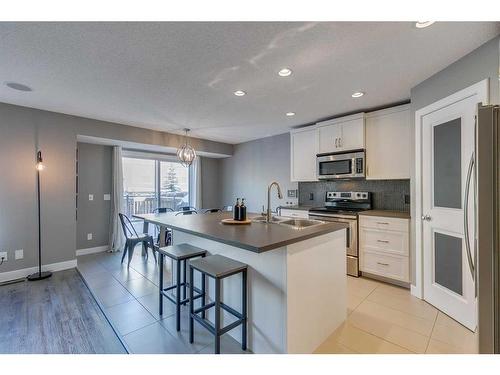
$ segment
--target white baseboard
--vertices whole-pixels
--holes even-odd
[[[86,255],[96,253],[104,252],[109,250],[109,245],[104,245],[106,246],[101,246],[89,248],[81,249],[76,250],[76,256]]]
[[[29,275],[34,273],[38,271],[38,267],[32,267],[12,271],[4,272],[0,273],[0,282],[2,282],[14,280],[27,277]],[[42,265],[42,271],[50,271],[54,272],[73,268],[77,268],[77,259],[61,262],[44,265]]]
[[[412,296],[422,299],[422,296],[420,288],[418,288],[414,285],[411,285],[410,288],[410,292]]]

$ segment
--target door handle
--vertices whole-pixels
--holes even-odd
[[[464,216],[464,238],[468,263],[471,274],[473,281],[475,281],[475,269],[474,271],[475,266],[473,260],[471,251],[469,235],[468,231],[469,227],[468,218],[468,210],[469,192],[471,179],[475,161],[475,157],[473,152],[470,159],[467,173],[465,189],[463,206]]]
[[[431,219],[432,219],[430,215],[422,215],[421,219],[424,221],[431,221]]]

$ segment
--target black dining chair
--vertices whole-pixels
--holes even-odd
[[[170,228],[166,228],[165,237],[165,246],[167,246],[171,245],[172,235],[172,231]],[[172,208],[166,207],[158,207],[160,208],[156,208],[151,212],[156,213],[160,213],[175,212]],[[159,225],[155,225],[155,231],[156,245],[160,247],[160,229]]]
[[[148,255],[148,247],[151,247],[155,261],[157,260],[155,252],[154,247],[153,237],[147,233],[138,234],[127,215],[120,213],[119,212],[119,216],[123,231],[126,238],[126,242],[121,262],[122,264],[127,252],[128,254],[128,265],[129,267],[132,258],[135,247],[137,244],[142,243],[143,249],[145,252],[147,259]]]
[[[196,208],[191,206],[182,206],[184,207],[180,207],[180,211],[196,211]]]
[[[178,212],[174,215],[177,216],[182,215],[186,215],[197,214],[197,211],[195,210],[183,210]]]
[[[206,213],[213,213],[222,212],[222,210],[218,208],[210,208],[212,209],[207,209],[203,212]]]

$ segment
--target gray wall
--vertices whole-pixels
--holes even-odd
[[[47,166],[42,175],[42,223],[43,263],[48,264],[75,259],[77,236],[75,213],[76,199],[75,190],[77,134],[157,146],[177,147],[183,139],[179,136],[161,132],[24,107],[0,103],[0,250],[8,252],[9,261],[0,266],[0,272],[5,272],[35,266],[37,262],[36,182],[34,169],[37,146],[43,151],[44,162]],[[232,145],[215,142],[193,139],[192,144],[200,151],[230,155],[233,151]],[[24,248],[24,260],[14,261],[14,250]]]
[[[415,151],[415,111],[452,94],[487,78],[489,79],[490,85],[490,103],[495,104],[499,103],[499,46],[500,38],[496,37],[441,71],[411,89],[411,113],[412,129],[411,133],[412,139],[411,146],[412,164],[411,195],[415,198],[415,165],[414,161]],[[411,230],[411,256],[412,268],[411,266],[413,285],[415,277],[415,219],[415,206],[413,202],[411,206],[412,223]]]
[[[233,204],[237,197],[245,197],[249,212],[260,212],[263,205],[267,205],[267,187],[269,183],[275,180],[280,183],[285,199],[278,201],[276,191],[272,191],[272,205],[273,209],[286,202],[286,189],[298,189],[297,183],[290,182],[290,134],[284,134],[270,137],[235,145],[233,157],[220,160],[220,177],[221,185],[220,204],[225,205]]]
[[[75,235],[76,231],[75,212],[75,170],[76,136],[70,122],[65,116],[54,113],[35,110],[0,103],[0,249],[8,252],[9,261],[0,267],[0,272],[10,271],[35,266],[37,262],[37,220],[35,158],[37,144],[43,152],[43,157],[46,167],[41,174],[41,206],[43,259],[44,263],[60,262],[75,259]],[[24,248],[24,260],[14,260],[14,250]]]
[[[109,239],[110,214],[111,204],[110,200],[104,201],[104,194],[111,194],[112,186],[112,147],[108,146],[82,143],[78,143],[78,195],[77,199],[78,203],[78,209],[76,233],[76,249],[82,249],[108,245]],[[87,240],[87,233],[92,233],[92,240]],[[89,202],[89,194],[93,194],[94,199]]]
[[[220,164],[221,160],[212,158],[202,157],[201,160],[201,169],[202,191],[202,204],[204,208],[218,208],[224,206],[221,202],[220,191]]]

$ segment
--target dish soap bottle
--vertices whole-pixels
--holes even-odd
[[[237,198],[237,200],[233,210],[233,219],[238,221],[240,220],[241,212],[240,198]]]
[[[240,220],[242,221],[246,221],[247,219],[247,214],[246,216],[247,210],[245,204],[245,198],[242,198],[242,201],[240,207]]]

